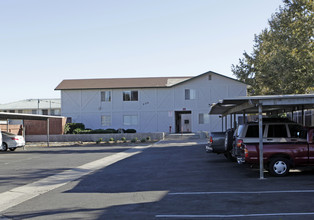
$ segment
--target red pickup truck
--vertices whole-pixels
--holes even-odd
[[[271,175],[276,176],[284,176],[288,174],[291,167],[306,166],[314,166],[314,127],[308,128],[303,130],[302,138],[294,137],[295,136],[300,135],[299,132],[293,135],[291,129],[289,132],[289,127],[285,126],[287,127],[288,138],[281,137],[282,141],[277,140],[281,140],[276,137],[277,141],[269,141],[263,144],[263,157],[265,168],[269,171]],[[241,147],[242,152],[240,157],[238,157],[238,161],[241,161],[250,164],[259,164],[259,144],[255,142],[256,143],[243,143]],[[268,139],[266,130],[263,139]]]

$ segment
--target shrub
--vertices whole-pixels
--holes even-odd
[[[142,143],[146,142],[146,140],[147,139],[143,138],[141,140]]]
[[[122,137],[121,140],[121,142],[122,140],[125,144],[126,142],[127,141],[125,137]]]
[[[151,137],[149,135],[147,138],[146,136],[146,141],[151,141]]]
[[[138,140],[138,138],[136,137],[131,140],[132,143],[136,143]]]
[[[96,141],[96,144],[100,144],[103,140],[104,139],[100,138]]]
[[[108,133],[118,133],[118,131],[114,129],[110,128],[105,130],[107,134]]]
[[[101,134],[106,133],[104,134],[113,133],[117,133],[117,130],[113,129],[105,129],[107,130],[101,129],[97,129],[93,130],[89,133],[94,134]]]
[[[114,141],[116,140],[112,137],[108,140],[110,141]]]
[[[80,134],[82,130],[81,128],[77,128],[73,130],[72,133],[75,134]]]
[[[125,133],[136,133],[136,130],[134,129],[129,129],[125,130]]]
[[[82,123],[68,123],[65,125],[64,132],[66,134],[73,134],[73,132],[74,130],[79,128],[79,129],[83,130],[85,129],[85,125]]]

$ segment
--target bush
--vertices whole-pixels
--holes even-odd
[[[116,140],[112,137],[108,140],[110,141],[114,141]]]
[[[151,141],[151,137],[149,135],[147,138],[146,136],[146,141]]]
[[[147,139],[143,138],[141,140],[142,143],[146,142],[146,140]]]
[[[125,137],[122,137],[121,140],[121,142],[122,140],[125,144],[126,142],[127,141]]]
[[[85,129],[85,125],[82,123],[68,123],[65,125],[64,132],[66,134],[73,134],[74,130],[79,128],[79,129],[83,130]]]
[[[91,130],[90,133],[93,134],[100,134],[105,133],[107,132],[103,129],[94,129],[96,130]]]
[[[131,140],[132,143],[136,143],[138,140],[138,138],[136,137]]]
[[[118,133],[118,131],[114,129],[109,128],[109,129],[104,130],[108,133]]]
[[[77,128],[73,130],[72,133],[75,134],[79,134],[83,131],[82,130],[81,128]]]
[[[101,129],[97,129],[93,130],[89,133],[94,134],[101,134],[106,133],[104,134],[113,133],[117,133],[117,130],[113,129],[105,129],[107,130]]]
[[[129,129],[125,130],[125,133],[136,133],[136,130],[134,129]]]
[[[100,144],[103,140],[104,139],[100,138],[96,141],[96,144]]]

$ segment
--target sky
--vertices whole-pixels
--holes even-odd
[[[234,78],[231,69],[232,64],[237,64],[244,51],[252,52],[255,34],[259,34],[263,29],[268,27],[268,20],[283,4],[281,0],[129,0],[0,0],[0,72],[1,78],[0,95],[0,104],[8,103],[26,99],[53,98],[60,98],[60,91],[54,90],[63,79],[116,78],[174,76],[196,76],[209,71],[213,71]]]

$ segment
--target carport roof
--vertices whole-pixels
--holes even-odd
[[[61,116],[41,115],[29,114],[9,113],[5,112],[4,112],[0,112],[0,120],[14,119],[21,120],[46,120],[52,118],[65,118]]]
[[[290,112],[298,110],[307,109],[314,109],[314,94],[295,94],[293,95],[278,95],[256,96],[250,96],[233,98],[229,98],[221,100],[217,103],[213,103],[210,108],[209,114],[219,114],[224,116],[229,114],[250,113],[258,113],[257,105],[261,104],[264,112]]]

